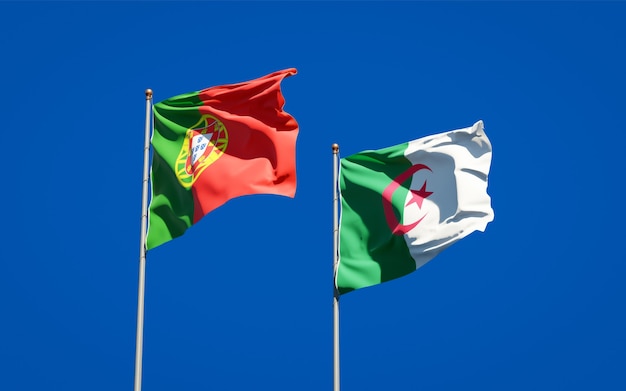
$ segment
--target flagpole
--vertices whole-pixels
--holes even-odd
[[[140,245],[139,270],[138,298],[137,315],[136,346],[135,369],[135,376],[134,391],[141,391],[142,371],[143,334],[145,288],[146,236],[148,213],[148,202],[149,160],[150,134],[152,91],[151,89],[145,89],[146,101],[146,110],[144,148],[143,175],[142,196],[142,209],[141,222]]]
[[[333,210],[333,262],[334,276],[336,276],[338,261],[338,168],[339,170],[338,161],[339,144],[332,144],[333,156],[333,187],[334,191]],[[333,316],[334,368],[334,391],[340,391],[340,382],[339,337],[339,293],[335,282],[334,281]]]

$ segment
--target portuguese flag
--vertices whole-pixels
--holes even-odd
[[[484,231],[487,225],[494,217],[490,197],[487,193],[487,181],[492,155],[491,143],[484,132],[482,121],[478,121],[473,126],[433,135],[395,146],[373,151],[366,151],[341,159],[339,180],[341,208],[341,218],[339,228],[339,260],[335,275],[335,284],[340,294],[388,281],[415,271],[451,245],[476,230]]]
[[[292,68],[276,72],[247,82],[213,87],[173,97],[153,105],[154,131],[152,136],[151,197],[149,210],[146,248],[151,249],[179,236],[208,213],[233,198],[253,194],[272,194],[294,197],[296,188],[295,146],[299,128],[295,119],[283,110],[285,102],[280,86],[283,78],[296,74],[297,70]]]

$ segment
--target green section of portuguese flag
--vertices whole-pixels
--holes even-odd
[[[340,183],[341,193],[341,219],[339,233],[339,249],[340,257],[336,281],[338,289],[341,294],[357,289],[381,283],[415,271],[415,263],[410,254],[403,236],[393,235],[385,217],[382,200],[382,193],[396,177],[411,167],[411,163],[403,156],[407,143],[375,151],[366,151],[341,159]],[[396,218],[402,223],[402,213],[410,184],[410,179],[393,193],[392,204]]]
[[[149,225],[146,243],[147,249],[151,249],[182,235],[193,223],[194,207],[194,202],[191,188],[187,189],[181,185],[175,173],[175,165],[188,129],[198,123],[201,117],[198,108],[204,104],[198,97],[198,92],[177,95],[154,105],[154,132],[152,138],[153,151],[151,176],[152,192],[149,216]]]

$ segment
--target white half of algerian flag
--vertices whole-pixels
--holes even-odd
[[[476,230],[484,231],[488,223],[493,221],[494,215],[487,189],[492,153],[491,143],[484,132],[482,120],[470,127],[446,132],[422,138],[399,145],[378,150],[361,152],[342,159],[339,177],[341,212],[339,231],[339,259],[335,276],[336,287],[342,293],[388,281],[408,274],[425,264],[446,248]]]

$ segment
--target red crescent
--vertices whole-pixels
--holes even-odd
[[[418,171],[425,169],[432,171],[429,167],[423,164],[417,164],[412,166],[393,180],[390,185],[386,187],[382,194],[383,207],[386,220],[389,227],[394,235],[402,236],[417,226],[422,221],[425,216],[410,224],[406,225],[400,223],[395,216],[391,200],[394,193],[401,185],[405,181]]]

